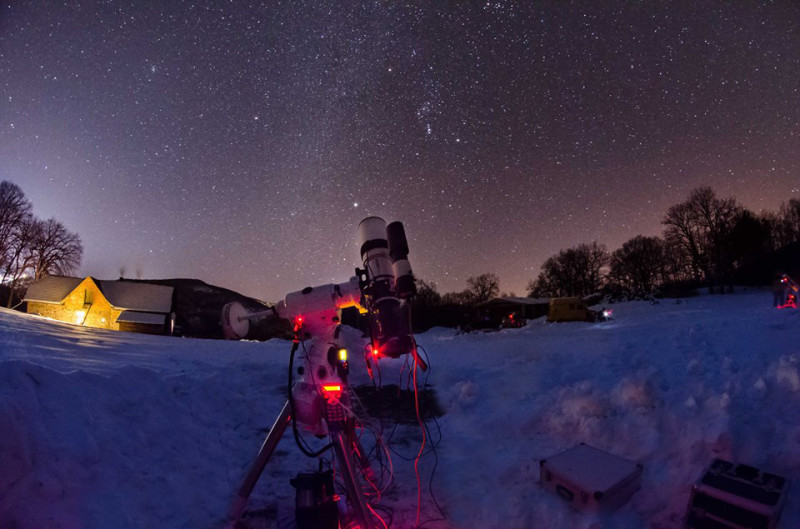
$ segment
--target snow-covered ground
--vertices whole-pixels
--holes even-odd
[[[800,480],[800,311],[772,309],[770,292],[751,290],[724,296],[702,296],[682,301],[634,302],[615,305],[612,322],[549,324],[537,319],[525,328],[462,336],[449,329],[435,329],[417,337],[429,354],[433,370],[429,379],[446,414],[439,419],[442,435],[433,489],[448,521],[428,523],[429,528],[680,528],[691,484],[713,457],[732,458]],[[0,527],[15,529],[220,528],[237,486],[284,401],[289,344],[278,340],[262,343],[204,341],[83,329],[2,310],[0,314]],[[645,464],[641,490],[617,512],[603,516],[581,515],[539,486],[539,460],[582,441]],[[252,496],[251,507],[260,513],[263,527],[290,527],[295,492],[287,481],[299,471],[315,469],[315,462],[304,457],[287,434]],[[394,528],[412,528],[417,505],[413,463],[394,457],[396,483],[380,502],[394,511]],[[398,453],[415,454],[420,430],[404,425],[396,436]],[[791,493],[779,528],[800,527],[800,500]],[[399,381],[400,361],[386,362],[383,380]],[[422,520],[439,517],[426,490]],[[435,461],[430,455],[422,463],[424,486]]]

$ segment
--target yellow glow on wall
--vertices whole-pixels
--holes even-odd
[[[86,311],[80,310],[75,312],[75,323],[78,324],[82,324],[84,319],[86,315]]]

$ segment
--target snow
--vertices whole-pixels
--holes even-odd
[[[430,528],[680,528],[692,484],[713,457],[729,458],[781,474],[793,481],[800,479],[800,311],[772,309],[770,292],[749,289],[732,295],[616,304],[612,322],[547,324],[537,319],[523,328],[467,335],[439,327],[417,337],[431,358],[430,380],[446,413],[439,418],[442,434],[433,489],[448,521],[427,523]],[[85,329],[4,310],[0,312],[0,528],[221,528],[238,485],[284,402],[289,343],[278,339],[263,343],[184,339]],[[644,464],[642,487],[627,504],[609,515],[577,513],[539,485],[539,460],[582,442]],[[295,493],[287,481],[298,472],[315,469],[316,462],[302,456],[288,433],[255,489],[250,504],[264,527],[290,527]],[[394,510],[394,528],[411,528],[415,517],[417,492],[412,463],[394,456],[395,483],[380,503]],[[400,426],[393,439],[397,452],[413,457],[421,439],[418,427]],[[432,455],[423,459],[423,520],[439,517],[426,487],[434,462]],[[800,527],[800,505],[791,491],[779,528]],[[383,380],[399,381],[402,359],[382,362]],[[359,382],[365,381],[364,370],[353,361]]]

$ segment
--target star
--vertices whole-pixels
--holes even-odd
[[[446,293],[463,291],[465,278],[487,272],[498,273],[502,290],[521,293],[546,260],[563,249],[597,240],[613,252],[634,235],[663,236],[663,214],[701,183],[757,213],[775,214],[798,193],[800,98],[793,73],[800,71],[799,7],[791,2],[758,2],[685,7],[673,2],[642,10],[605,6],[492,0],[476,11],[462,4],[360,2],[332,11],[314,3],[273,2],[261,7],[235,2],[200,10],[189,7],[182,27],[167,3],[139,3],[134,16],[89,3],[78,18],[68,5],[4,9],[1,66],[3,108],[0,118],[0,178],[20,185],[39,217],[61,219],[85,244],[79,273],[113,279],[122,265],[142,267],[149,278],[192,277],[272,301],[317,279],[349,274],[340,263],[360,256],[351,247],[362,213],[404,222],[414,271]],[[104,21],[88,33],[81,19]]]

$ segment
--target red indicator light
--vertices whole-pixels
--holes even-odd
[[[777,307],[778,309],[791,308],[797,308],[797,303],[796,299],[794,295],[790,295],[788,298],[786,303]]]
[[[377,357],[379,354],[379,352],[377,348],[374,348],[372,352],[373,356]]]
[[[341,395],[342,386],[338,384],[334,385],[322,385],[322,389],[323,395],[326,399],[339,399]]]

